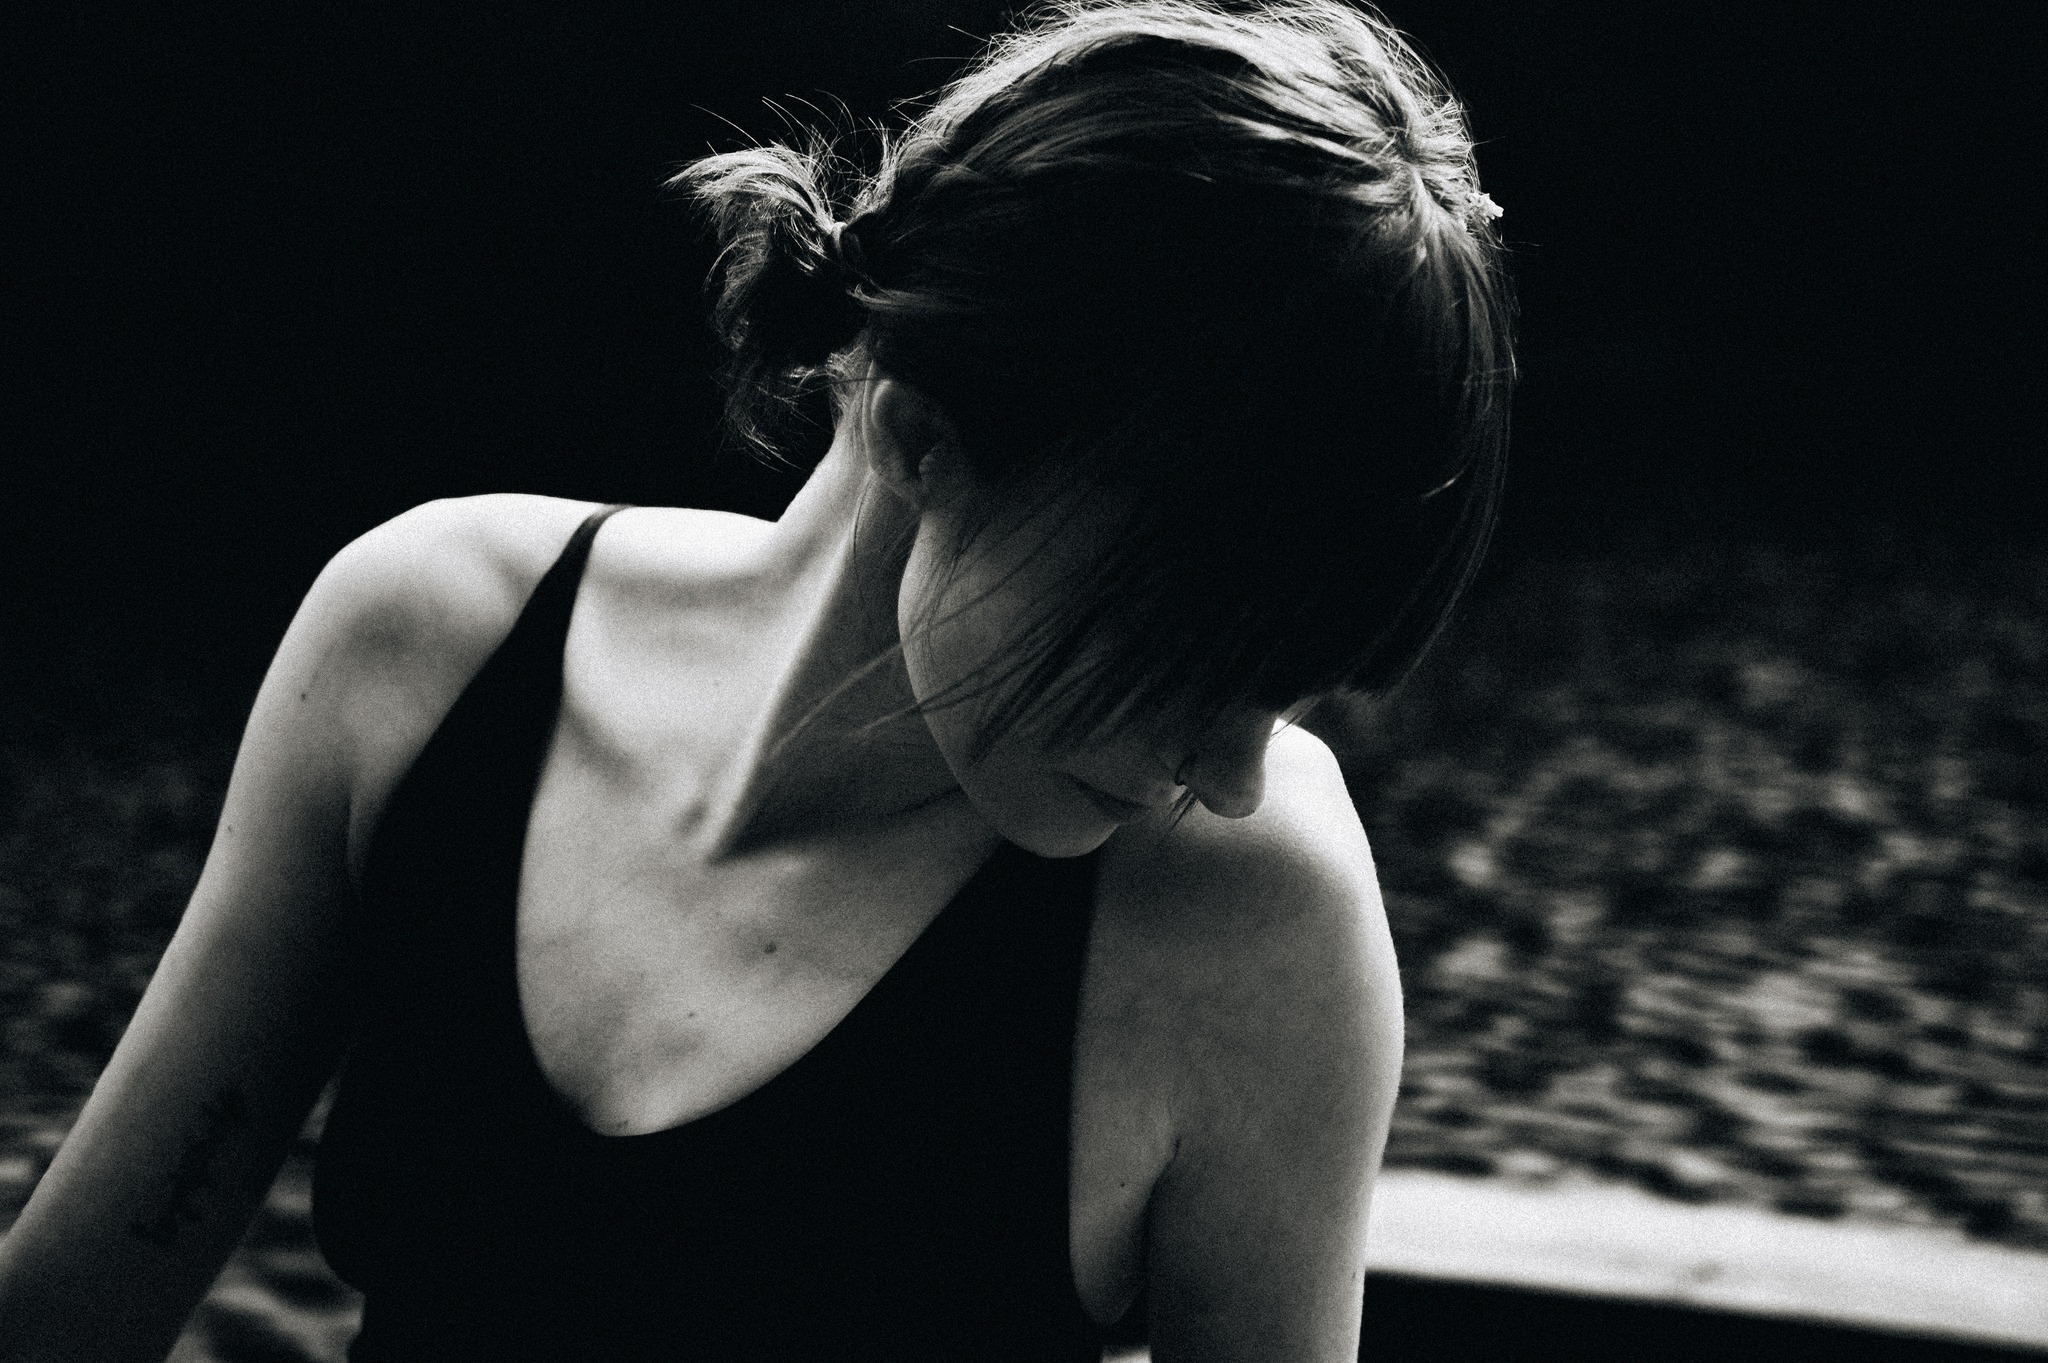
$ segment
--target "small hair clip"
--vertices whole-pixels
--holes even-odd
[[[1487,193],[1475,191],[1470,203],[1469,214],[1482,223],[1489,223],[1503,216],[1504,210]]]

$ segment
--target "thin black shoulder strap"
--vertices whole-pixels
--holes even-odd
[[[536,584],[512,629],[473,681],[464,708],[477,709],[486,726],[503,732],[533,729],[537,732],[551,732],[552,719],[560,699],[562,651],[580,584],[596,532],[606,519],[625,507],[621,503],[600,507],[581,522],[549,569]]]
[[[464,874],[509,869],[516,878],[518,840],[523,837],[524,817],[554,726],[562,685],[562,646],[596,529],[622,506],[600,507],[582,522],[534,588],[509,633],[466,686],[393,793],[372,842],[364,880],[366,901],[377,902],[413,877],[452,867]],[[450,847],[470,849],[451,860]]]
[[[535,618],[534,633],[541,637],[558,640],[565,635],[581,578],[586,567],[592,543],[599,528],[610,516],[626,508],[625,504],[608,504],[590,513],[576,528],[558,557],[536,585],[520,622],[523,626],[528,618]]]

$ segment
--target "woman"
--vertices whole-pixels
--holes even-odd
[[[1292,722],[1328,694],[1386,689],[1414,664],[1474,569],[1497,501],[1511,364],[1498,252],[1458,108],[1394,32],[1333,0],[1244,8],[1086,1],[1048,12],[999,42],[859,178],[826,153],[770,148],[710,158],[681,175],[722,233],[716,320],[732,349],[732,427],[770,447],[809,393],[831,392],[833,444],[781,521],[504,496],[425,505],[351,544],[319,577],[257,698],[206,872],[133,1024],[0,1260],[0,1358],[156,1359],[235,1243],[317,1093],[346,1057],[319,1167],[316,1217],[327,1255],[368,1299],[353,1359],[1093,1359],[1142,1291],[1157,1360],[1333,1360],[1357,1356],[1365,1210],[1399,1072],[1399,989],[1366,844],[1329,751]]]

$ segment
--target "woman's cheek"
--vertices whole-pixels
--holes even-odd
[[[1072,856],[1094,850],[1115,828],[1087,804],[1028,733],[1012,732],[983,747],[982,738],[1003,702],[1002,685],[983,689],[1009,665],[1022,627],[1040,608],[1045,585],[1015,565],[978,556],[940,573],[942,538],[927,521],[907,561],[899,597],[899,628],[906,671],[931,736],[964,794],[1001,836],[1042,856]]]
[[[1104,842],[1115,827],[1079,798],[1042,752],[1022,735],[1003,737],[982,749],[986,698],[972,697],[955,702],[928,705],[923,712],[927,727],[961,790],[986,821],[1005,839],[1041,856],[1062,857],[1087,853]],[[934,659],[906,641],[906,662],[920,697],[934,695],[920,683],[949,672],[933,667]]]
[[[924,707],[927,724],[954,774],[964,783],[978,737],[997,700],[979,692],[1014,643],[1010,629],[1011,604],[1000,581],[984,583],[975,562],[954,565],[952,572],[940,572],[937,565],[945,560],[937,545],[945,536],[927,520],[908,559],[899,593],[898,622],[905,666],[914,695]]]

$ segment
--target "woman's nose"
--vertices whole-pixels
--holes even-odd
[[[1265,757],[1277,716],[1269,710],[1246,710],[1229,713],[1208,729],[1179,772],[1179,779],[1211,813],[1227,818],[1243,818],[1257,811],[1263,799]]]

